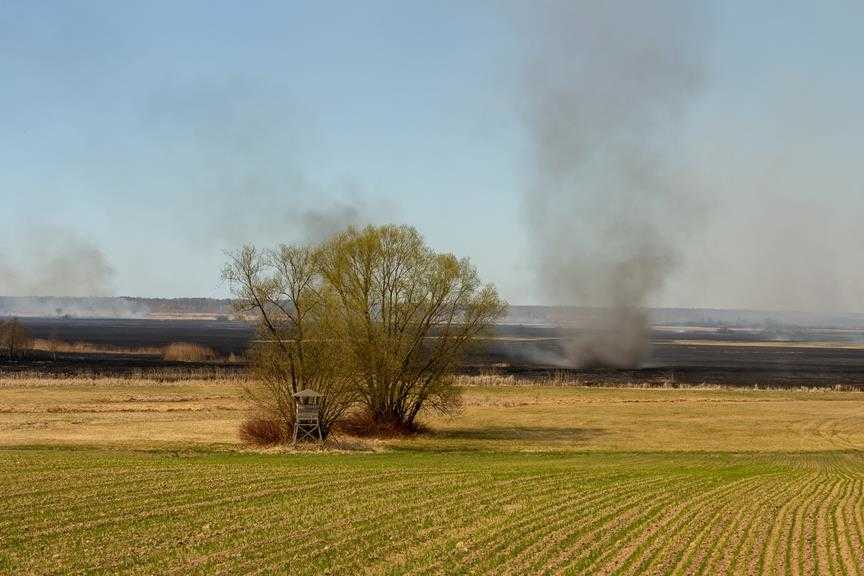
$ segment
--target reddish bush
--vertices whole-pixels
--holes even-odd
[[[245,420],[240,427],[239,434],[242,441],[249,444],[263,446],[270,446],[284,443],[290,439],[279,421],[274,419],[260,416],[254,416]]]

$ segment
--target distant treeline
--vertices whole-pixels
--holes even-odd
[[[845,313],[748,310],[725,309],[650,308],[644,311],[650,324],[660,326],[681,326],[730,327],[775,330],[794,328],[814,328],[864,330],[864,313]],[[609,313],[608,309],[567,306],[511,306],[504,322],[514,324],[568,325],[572,326],[589,325],[594,321],[601,320],[604,315]]]
[[[77,297],[0,297],[0,317],[17,316],[96,318],[143,318],[156,315],[205,315],[232,317],[234,313],[230,299],[199,298]],[[652,325],[668,325],[753,328],[775,330],[793,328],[823,328],[864,330],[864,313],[831,313],[718,309],[653,308],[645,311]],[[598,308],[563,306],[528,306],[512,305],[502,322],[506,324],[537,325],[588,325],[610,311]]]
[[[228,315],[233,313],[232,303],[231,299],[195,298],[127,298],[132,302],[147,307],[151,314],[205,314]]]
[[[0,297],[0,316],[22,316],[96,318],[141,318],[153,315],[181,315],[186,314],[226,316],[233,314],[231,301],[227,299],[195,298],[150,298],[128,297]]]

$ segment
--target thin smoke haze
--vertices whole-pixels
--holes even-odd
[[[142,131],[156,148],[169,141],[163,177],[166,188],[178,191],[175,195],[183,210],[177,210],[176,235],[197,250],[204,250],[215,244],[220,249],[231,249],[239,244],[314,241],[350,225],[362,225],[379,221],[389,215],[392,207],[374,196],[356,179],[347,174],[323,177],[309,165],[309,156],[323,145],[311,113],[276,86],[261,77],[241,76],[217,82],[160,86],[148,99],[148,106],[140,119]],[[185,174],[191,171],[196,175],[191,181]]]

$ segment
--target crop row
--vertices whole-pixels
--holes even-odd
[[[864,457],[856,453],[775,454],[464,454],[400,452],[380,454],[306,455],[125,453],[78,450],[0,450],[0,573],[219,573],[518,574],[827,574],[864,575]]]

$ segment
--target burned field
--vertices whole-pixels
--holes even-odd
[[[224,355],[244,352],[254,335],[254,328],[246,322],[225,320],[196,320],[111,319],[91,318],[33,318],[21,319],[34,338],[45,339],[54,339],[67,342],[85,342],[90,344],[126,348],[147,348],[165,346],[175,342],[188,342],[204,345]]]
[[[562,329],[539,325],[500,325],[480,350],[470,353],[462,367],[464,374],[492,373],[541,380],[560,374],[586,385],[726,386],[795,388],[799,387],[864,388],[864,330],[801,329],[785,333],[755,329],[727,329],[680,327],[659,327],[652,330],[650,354],[641,367],[634,369],[612,369],[600,366],[573,367],[568,363],[567,348],[575,340],[590,340],[590,334],[576,329]],[[254,328],[246,322],[224,320],[77,319],[72,318],[25,318],[24,323],[36,339],[84,342],[96,348],[116,348],[121,352],[34,352],[24,361],[0,366],[2,372],[30,372],[48,375],[74,375],[135,376],[155,371],[182,374],[192,373],[200,377],[242,374],[245,369],[243,362],[181,362],[166,360],[157,354],[131,353],[136,350],[164,347],[176,342],[188,342],[212,349],[219,358],[242,355],[255,337]]]

